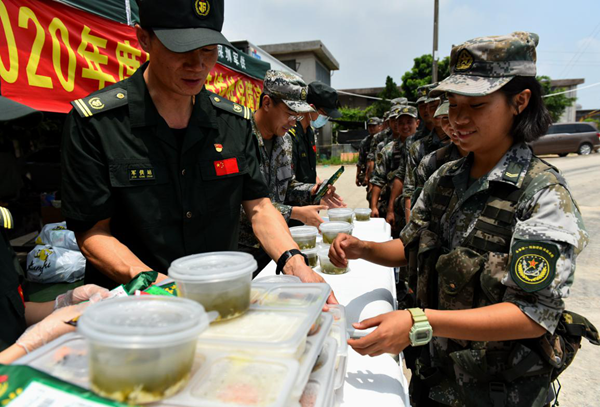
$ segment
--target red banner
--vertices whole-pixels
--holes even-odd
[[[263,86],[263,81],[244,75],[221,64],[217,64],[207,77],[206,88],[210,91],[218,94],[234,102],[254,110],[258,109],[260,96]]]
[[[131,76],[150,56],[139,47],[134,28],[49,0],[0,0],[0,90],[2,95],[39,110],[65,113],[71,110],[70,102]],[[206,85],[208,89],[242,105],[256,110],[263,82],[218,64],[209,76]]]

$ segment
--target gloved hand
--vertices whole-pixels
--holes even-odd
[[[76,288],[56,297],[54,309],[56,310],[64,307],[81,303],[88,300],[92,303],[97,302],[109,295],[109,291],[105,288],[92,284],[88,284]]]
[[[38,323],[28,328],[17,340],[16,344],[24,348],[28,353],[65,334],[74,331],[76,327],[65,323],[81,315],[85,309],[92,302],[86,302],[81,304],[65,307],[55,311]]]

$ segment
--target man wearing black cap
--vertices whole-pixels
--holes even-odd
[[[293,167],[296,178],[299,182],[310,183],[317,183],[317,179],[316,164],[317,160],[316,137],[314,129],[322,128],[326,124],[330,118],[338,118],[342,116],[338,109],[340,106],[337,91],[329,86],[319,81],[314,81],[308,85],[308,89],[307,102],[314,108],[315,112],[311,112],[305,115],[289,133],[293,142]]]
[[[221,33],[224,10],[224,0],[139,0],[141,26],[135,25],[140,46],[151,55],[151,59],[130,78],[73,103],[74,108],[66,121],[63,140],[63,212],[87,260],[86,280],[110,287],[130,280],[142,271],[153,270],[165,273],[173,260],[190,254],[237,249],[240,204],[251,220],[254,232],[271,258],[277,259],[284,273],[297,275],[304,281],[321,281],[307,264],[289,234],[284,219],[268,200],[269,192],[260,173],[255,142],[251,136],[250,110],[207,91],[203,86],[208,74],[217,61],[217,44],[230,45]]]

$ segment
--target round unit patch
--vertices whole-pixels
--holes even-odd
[[[104,108],[105,106],[102,102],[98,97],[95,97],[91,99],[88,102],[91,107],[98,110]]]
[[[558,247],[554,244],[545,242],[533,241],[518,241],[511,247],[511,252],[512,258],[510,268],[511,277],[516,284],[526,292],[533,292],[541,290],[551,284],[556,273],[556,264],[560,255]]]

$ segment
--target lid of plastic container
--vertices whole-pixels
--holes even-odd
[[[371,214],[371,209],[367,208],[355,208],[354,211],[355,213],[364,214]]]
[[[252,308],[244,314],[237,318],[213,324],[199,336],[199,343],[209,344],[247,351],[248,349],[259,350],[263,352],[271,350],[286,353],[295,353],[304,339],[305,340],[313,321],[309,320],[311,315],[304,310],[279,310]]]
[[[119,298],[90,305],[78,320],[78,331],[89,340],[110,344],[115,344],[120,347],[140,347],[178,344],[195,338],[209,326],[209,318],[201,304],[191,300],[177,297],[159,296],[135,296],[131,297]]]
[[[334,208],[328,210],[328,215],[331,216],[331,215],[338,216],[345,216],[353,214],[353,209],[349,208]]]
[[[257,269],[257,264],[253,256],[247,253],[222,251],[224,252],[215,252],[205,253],[187,256],[176,260],[172,262],[168,270],[169,276],[175,280],[190,282],[214,282],[234,279],[246,274],[250,274]]]
[[[315,320],[322,309],[331,291],[329,284],[323,283],[284,284],[273,286],[261,285],[257,283],[253,283],[253,288],[260,287],[268,288],[267,290],[256,302],[253,307],[284,309],[305,309],[310,308],[317,313],[315,315]]]
[[[312,226],[295,226],[297,227],[292,227],[290,228],[290,232],[293,237],[306,237],[315,236],[318,234],[318,230],[316,227]]]
[[[269,276],[257,278],[253,280],[252,284],[289,284],[302,283],[299,277],[290,275],[272,275],[274,276]],[[306,250],[301,252],[306,252],[315,249]]]
[[[347,222],[343,221],[328,221],[330,222],[325,222],[320,225],[319,227],[322,233],[327,232],[342,232],[352,230],[353,228],[351,224]]]
[[[317,254],[317,247],[310,249],[306,249],[300,251],[308,257],[316,256]]]

